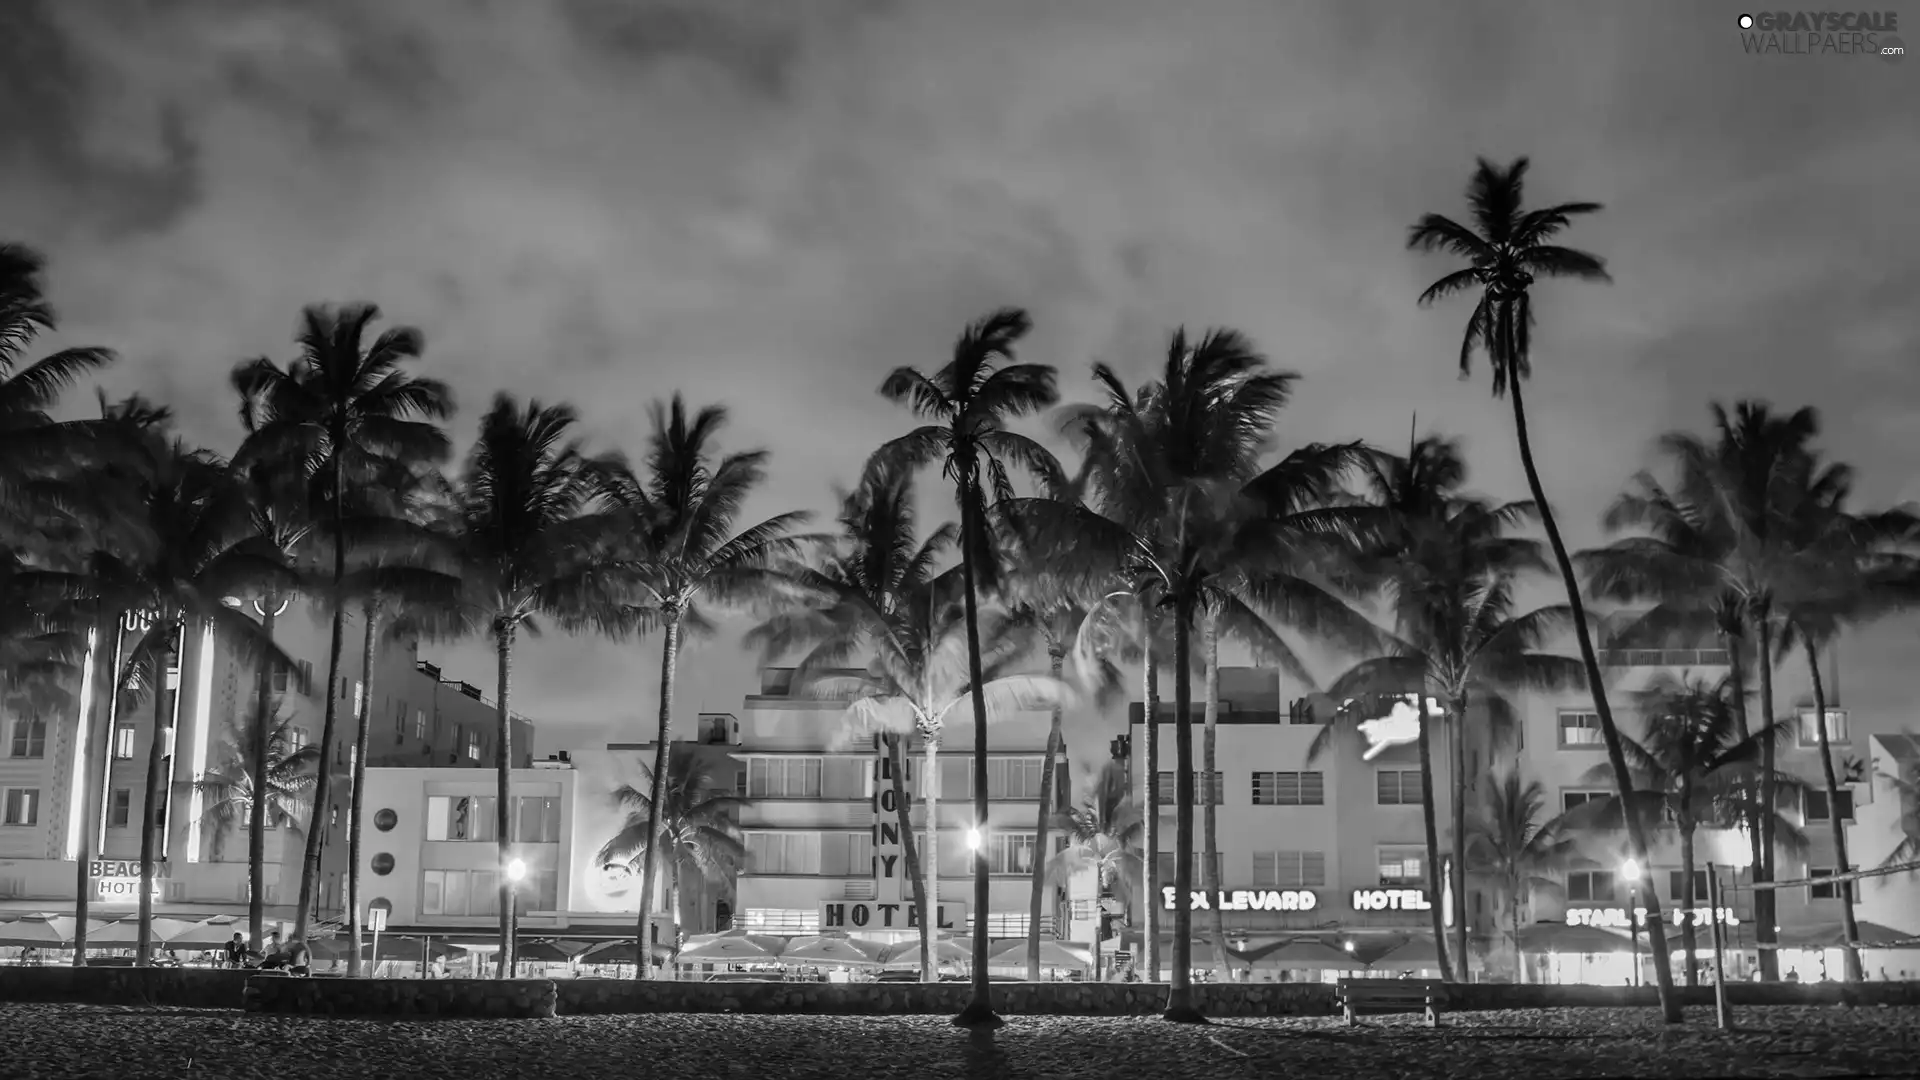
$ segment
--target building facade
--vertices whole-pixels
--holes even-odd
[[[206,622],[192,622],[176,631],[160,695],[110,694],[111,675],[149,627],[137,614],[93,633],[65,706],[41,712],[3,712],[0,724],[0,911],[71,908],[80,882],[79,850],[88,848],[87,887],[98,915],[137,905],[142,813],[150,747],[159,731],[164,782],[156,827],[156,912],[180,919],[246,911],[249,892],[244,819],[223,824],[207,784],[198,781],[246,775],[241,733],[255,711],[260,666]],[[326,679],[329,626],[325,612],[296,599],[276,612],[274,639],[291,664],[276,664],[270,676],[276,718],[286,717],[295,747],[318,739],[329,693],[337,698],[335,776],[345,778],[358,702],[374,694],[368,760],[410,758],[486,765],[495,723],[483,700],[446,687],[409,641],[377,647],[371,681],[362,667],[363,649],[349,647],[331,687]],[[273,822],[267,838],[267,902],[276,918],[290,918],[298,889],[302,836]],[[315,904],[323,916],[338,916],[343,894],[345,783],[316,814],[334,854],[319,882]],[[359,619],[349,618],[348,641],[359,641]],[[531,726],[521,723],[521,746],[531,737]],[[89,742],[93,768],[83,767]]]

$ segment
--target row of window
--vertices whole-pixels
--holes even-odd
[[[477,795],[473,796],[430,796],[427,801],[425,839],[431,841],[495,842],[498,838],[497,796]],[[560,835],[561,807],[559,798],[548,796],[515,796],[509,809],[514,834],[509,841],[524,843],[558,843]],[[391,817],[384,810],[374,818],[377,827],[386,832],[397,824],[397,817]]]
[[[1577,870],[1568,872],[1566,880],[1566,897],[1569,902],[1604,903],[1626,902],[1632,898],[1632,883],[1621,880],[1616,872],[1603,870]],[[1681,870],[1670,870],[1665,873],[1666,899],[1671,902],[1684,902],[1687,873]],[[1694,900],[1697,906],[1706,906],[1709,894],[1707,871],[1697,870],[1693,874]],[[1811,899],[1835,899],[1839,897],[1840,885],[1829,884],[1807,886]],[[1810,867],[1807,872],[1809,878],[1827,877],[1835,872],[1830,868]]]
[[[422,915],[451,916],[497,916],[500,912],[500,880],[496,870],[427,870],[423,872],[419,910]],[[522,911],[552,911],[558,908],[558,876],[554,869],[531,869],[519,887],[517,901]]]
[[[873,765],[866,758],[802,756],[751,757],[737,781],[741,795],[755,799],[812,799],[851,800],[867,798],[867,780]],[[988,798],[995,800],[1038,800],[1045,760],[1034,758],[991,758],[988,762]],[[974,797],[972,762],[964,757],[950,755],[939,759],[939,796],[944,799],[966,799]],[[911,791],[916,770],[920,762],[908,760],[904,781]]]
[[[1558,743],[1561,748],[1603,748],[1603,735],[1597,712],[1586,710],[1561,710],[1558,714]],[[1814,713],[1810,710],[1798,714],[1795,732],[1797,746],[1804,749],[1818,748],[1820,741],[1820,726]],[[1844,710],[1828,709],[1827,714],[1827,737],[1829,744],[1845,743],[1849,738],[1848,713]],[[1516,737],[1521,729],[1516,727]]]
[[[1260,771],[1251,774],[1252,804],[1258,806],[1318,806],[1325,804],[1325,779],[1322,771]],[[1420,805],[1422,797],[1422,777],[1418,770],[1382,769],[1376,771],[1376,802],[1381,806]],[[1224,773],[1195,774],[1195,805],[1223,805]],[[1164,770],[1157,775],[1157,794],[1162,807],[1176,802],[1176,773]]]
[[[1797,799],[1805,823],[1829,821],[1829,804],[1826,791],[1809,790]],[[1584,804],[1611,799],[1614,793],[1606,789],[1562,790],[1562,811],[1571,811]],[[1835,793],[1841,821],[1854,821],[1854,795],[1851,790],[1843,789]],[[1787,806],[1791,807],[1797,798],[1791,791],[1781,791]]]
[[[871,833],[787,831],[750,831],[745,834],[748,862],[745,872],[757,874],[844,877],[869,877],[876,873]],[[987,856],[990,874],[1025,875],[1033,871],[1036,837],[1033,832],[997,831],[987,837]],[[965,876],[971,869],[972,853],[958,834],[943,831],[938,848],[941,877]],[[1067,840],[1055,833],[1052,844],[1056,851],[1064,849]]]

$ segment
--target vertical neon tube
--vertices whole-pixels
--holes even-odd
[[[91,721],[95,675],[94,664],[98,633],[97,627],[89,629],[85,656],[83,661],[76,724],[66,846],[66,859],[77,859],[85,824],[88,780],[85,770],[87,749],[91,736]]]
[[[124,639],[129,627],[129,616],[123,615],[121,622],[116,626],[116,630],[107,714],[104,722],[107,730],[106,747],[100,767],[102,797],[97,824],[97,851],[103,859],[106,848],[112,773],[118,733],[118,707],[124,687]]]
[[[184,670],[187,646],[187,625],[184,617],[176,622],[174,661],[167,675],[167,685],[174,695],[170,704],[165,751],[168,764],[167,779],[163,796],[164,813],[163,817],[164,825],[159,839],[160,861],[165,863],[170,857],[170,840],[176,824],[172,810],[174,791],[180,776],[179,736],[180,714],[185,685]]]
[[[214,631],[212,621],[204,623],[196,666],[192,740],[191,776],[195,784],[190,798],[187,861],[200,862],[201,838],[201,818],[203,811],[204,794],[197,784],[204,778],[208,753]]]

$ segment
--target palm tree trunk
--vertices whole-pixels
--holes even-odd
[[[963,542],[961,565],[970,693],[974,725],[973,780],[973,821],[983,840],[973,859],[973,913],[971,995],[969,1003],[954,1020],[960,1025],[987,1025],[999,1023],[993,1009],[988,971],[990,890],[988,836],[988,720],[983,692],[984,679],[979,630],[975,553],[981,549],[976,477],[969,473],[963,475],[960,492]]]
[[[887,751],[891,774],[891,781],[907,879],[912,882],[913,895],[921,946],[922,981],[936,981],[937,976],[933,973],[932,928],[927,917],[926,884],[921,874],[917,843],[911,823],[911,809],[905,783],[905,771],[901,736],[889,733],[882,736]]]
[[[665,620],[663,640],[658,714],[644,850],[639,918],[637,933],[639,960],[636,966],[636,979],[645,980],[648,976],[652,944],[651,915],[657,881],[656,841],[660,830],[661,804],[666,789],[670,755],[669,741],[675,677],[681,630],[679,609],[670,605],[663,612]]]
[[[1574,569],[1544,491],[1529,443],[1522,388],[1524,379],[1512,371],[1507,381],[1515,423],[1517,445],[1528,484],[1561,576],[1567,597],[1575,634],[1622,806],[1631,805],[1633,788],[1618,728],[1612,715]],[[1673,991],[1671,967],[1663,928],[1659,922],[1659,902],[1656,893],[1647,900],[1650,919],[1648,930],[1649,945],[1657,959],[1655,966],[1656,983],[1664,1021],[1678,1024],[1682,1019],[1679,1002]],[[1626,820],[1631,856],[1642,866],[1648,865],[1648,846],[1644,829],[1638,819],[1628,814]]]
[[[1741,738],[1746,739],[1751,733],[1747,699],[1747,684],[1744,645],[1744,637],[1738,634],[1723,631],[1721,636],[1728,649],[1735,718]],[[1763,862],[1759,816],[1749,808],[1741,812],[1747,828],[1747,838],[1751,855],[1751,866],[1758,867]]]
[[[924,882],[920,892],[920,922],[930,936],[937,932],[936,919],[940,880],[938,815],[940,778],[937,755],[939,744],[937,738],[923,736],[923,764],[926,775],[924,790],[925,815],[924,819],[925,841],[923,872]],[[938,959],[929,951],[923,958],[923,982],[938,982]]]
[[[1437,832],[1437,811],[1434,797],[1430,723],[1426,714],[1424,698],[1422,693],[1417,738],[1422,790],[1422,812],[1425,837],[1430,920],[1443,981],[1454,982],[1458,957],[1451,957],[1446,937],[1442,906],[1443,884],[1440,871],[1440,849]]]
[[[1212,938],[1216,979],[1223,984],[1231,981],[1225,936],[1224,915],[1219,906],[1222,884],[1219,879],[1219,857],[1217,826],[1217,805],[1220,795],[1215,785],[1217,732],[1219,702],[1218,627],[1210,609],[1202,617],[1204,719],[1202,757],[1202,768],[1206,781],[1206,797],[1203,809],[1204,854],[1203,879],[1210,902],[1208,909],[1209,934]]]
[[[366,762],[368,749],[376,638],[379,613],[376,603],[363,604],[364,621],[363,676],[350,773],[349,807],[346,825],[348,838],[348,862],[346,895],[351,951],[348,956],[348,978],[361,975],[361,956],[364,937],[364,916],[361,905],[361,853],[362,837],[361,818]]]
[[[1142,873],[1147,885],[1143,906],[1143,952],[1146,970],[1145,982],[1158,982],[1160,969],[1160,930],[1164,908],[1158,860],[1161,845],[1158,776],[1159,766],[1158,691],[1157,666],[1152,647],[1152,628],[1148,615],[1142,615],[1144,750],[1144,795],[1142,803],[1146,811],[1142,822],[1145,863]]]
[[[1694,824],[1689,817],[1679,822],[1680,850],[1684,878],[1682,924],[1686,968],[1685,983],[1689,989],[1698,985],[1697,959],[1697,933],[1694,913],[1698,905],[1694,875],[1695,861]],[[1690,799],[1691,791],[1683,793],[1683,800]],[[1656,887],[1650,880],[1649,889]],[[1711,916],[1717,920],[1717,911]]]
[[[1759,856],[1752,869],[1755,884],[1775,881],[1775,855],[1774,824],[1777,814],[1777,793],[1775,781],[1776,755],[1775,740],[1769,737],[1762,740],[1760,796],[1757,814]],[[1777,949],[1771,947],[1777,942],[1777,892],[1772,889],[1755,888],[1754,893],[1755,936],[1759,945],[1759,965],[1762,981],[1779,981],[1779,961]],[[1760,704],[1763,731],[1771,731],[1776,721],[1773,690],[1772,635],[1771,612],[1763,603],[1752,614],[1757,624],[1757,663],[1759,668]]]
[[[500,957],[497,978],[510,978],[515,970],[516,888],[507,871],[512,857],[512,839],[511,772],[512,762],[510,695],[512,650],[515,638],[515,625],[505,621],[496,627],[497,673],[496,821],[498,858],[496,871],[499,883]]]
[[[1175,682],[1175,898],[1169,998],[1163,1018],[1180,1023],[1204,1022],[1204,1018],[1193,1003],[1191,987],[1191,914],[1194,781],[1193,745],[1191,715],[1191,675],[1190,632],[1194,604],[1184,596],[1176,601],[1174,674]]]
[[[345,629],[345,611],[336,590],[330,635],[328,669],[329,673],[315,775],[312,806],[305,843],[301,881],[293,941],[307,940],[313,910],[314,894],[320,878],[322,857],[329,821],[328,802],[331,795],[334,741],[336,733]],[[336,544],[336,584],[344,575],[344,546]]]
[[[270,733],[272,725],[272,679],[274,660],[270,652],[263,652],[260,663],[255,708],[256,715],[249,751],[254,790],[249,810],[249,900],[248,921],[250,948],[258,953],[264,950],[266,823]],[[280,599],[277,594],[269,594],[266,604],[261,609],[263,634],[268,645],[272,644]]]
[[[109,752],[114,700],[119,693],[121,680],[117,665],[120,646],[121,622],[116,618],[114,648],[103,679],[97,657],[105,652],[97,613],[94,625],[96,664],[90,674],[97,688],[104,682],[107,696],[104,722],[94,725],[92,716],[86,717],[89,727],[82,753],[83,777],[79,795],[81,823],[79,846],[77,850],[75,920],[73,946],[73,967],[86,967],[87,929],[93,885],[90,872],[95,816],[94,808],[101,797],[95,747],[99,746],[102,754]],[[95,712],[103,712],[96,703]]]
[[[166,678],[167,656],[173,620],[169,613],[158,612],[149,633],[161,636],[158,645],[150,649],[153,715],[152,734],[149,747],[142,816],[141,861],[135,956],[135,966],[146,967],[151,963],[152,928],[152,893],[156,836],[161,799],[168,779],[162,772],[165,744],[170,726]],[[183,648],[186,635],[182,631],[178,639]]]
[[[1040,926],[1045,895],[1049,829],[1053,812],[1053,776],[1062,740],[1062,706],[1056,702],[1052,709],[1049,733],[1044,755],[1031,877],[1031,891],[1027,937],[1027,981],[1038,981],[1040,977]],[[1057,682],[1061,679],[1065,650],[1058,643],[1049,646],[1050,675]]]
[[[680,852],[675,850],[666,853],[669,882],[669,903],[674,935],[669,948],[669,958],[664,966],[666,981],[678,981],[677,961],[681,943],[684,939],[681,906],[681,889]]]
[[[1472,966],[1469,954],[1465,847],[1466,843],[1465,799],[1466,783],[1466,761],[1465,744],[1468,698],[1464,695],[1451,703],[1452,715],[1451,739],[1452,859],[1450,878],[1454,926],[1456,968],[1459,982],[1470,982]],[[1417,702],[1424,726],[1426,703],[1421,700]]]
[[[1850,871],[1844,827],[1839,812],[1839,787],[1830,749],[1826,718],[1827,709],[1824,683],[1820,672],[1818,647],[1808,638],[1806,645],[1817,723],[1818,743],[1828,804],[1828,817],[1836,859],[1836,874]],[[1853,882],[1839,882],[1843,928],[1846,944],[1844,961],[1846,981],[1859,982],[1865,980],[1859,949],[1859,933],[1854,907]]]

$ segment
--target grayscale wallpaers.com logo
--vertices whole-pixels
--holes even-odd
[[[1739,15],[1738,22],[1744,52],[1755,55],[1822,55],[1877,56],[1892,63],[1904,58],[1905,46],[1897,35],[1898,12],[1789,11]]]

